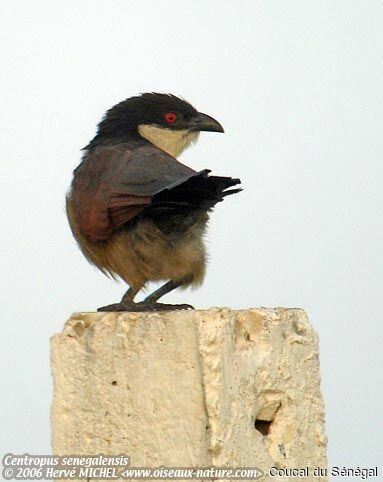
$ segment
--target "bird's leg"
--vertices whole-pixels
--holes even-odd
[[[123,304],[130,304],[134,302],[135,301],[133,301],[139,290],[140,289],[135,289],[131,287],[129,287],[129,288],[123,296],[120,303]]]
[[[98,308],[97,312],[98,311],[114,312],[119,311],[143,311],[135,309],[137,304],[133,301],[135,297],[139,290],[135,288],[129,287],[129,288],[121,299],[120,303],[116,303]]]
[[[136,302],[132,301],[140,289],[129,288],[122,298],[120,303],[113,304],[101,307],[97,311],[110,312],[122,311],[135,312],[166,311],[193,309],[192,305],[184,304],[166,304],[157,302],[158,299],[171,291],[188,282],[190,279],[184,279],[181,281],[174,281],[172,280],[166,283],[147,297],[141,302]]]
[[[184,280],[176,281],[170,280],[162,286],[145,298],[143,302],[139,303],[143,307],[147,307],[148,311],[173,310],[193,309],[192,305],[185,304],[181,304],[173,305],[171,304],[157,303],[158,299],[166,294],[179,287],[183,285],[189,281],[189,279],[182,279]]]
[[[144,301],[148,303],[157,302],[159,298],[179,287],[185,284],[185,280],[180,281],[176,281],[170,280],[145,298]]]

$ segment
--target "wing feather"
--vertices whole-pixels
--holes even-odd
[[[139,215],[146,215],[155,219],[162,216],[170,216],[177,213],[188,213],[194,210],[210,210],[214,205],[223,200],[225,196],[239,192],[241,188],[229,189],[240,184],[240,180],[229,177],[209,176],[210,170],[198,172],[180,163],[176,159],[145,141],[132,142],[108,146],[98,146],[87,151],[82,162],[75,171],[70,196],[77,223],[83,235],[92,242],[106,241],[115,232],[123,228],[130,220]]]
[[[86,152],[82,162],[75,171],[70,195],[76,218],[82,233],[91,241],[105,241],[117,230],[121,229],[127,222],[147,208],[151,204],[153,196],[169,186],[183,181],[194,175],[195,171],[182,164],[170,155],[148,143],[126,143],[110,146],[100,146],[90,149]]]

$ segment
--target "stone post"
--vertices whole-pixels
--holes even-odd
[[[132,467],[256,467],[266,472],[263,480],[294,481],[298,479],[284,470],[276,477],[267,476],[270,470],[310,468],[310,476],[299,480],[324,481],[327,477],[313,477],[311,470],[317,467],[326,468],[326,438],[324,428],[324,408],[321,394],[317,336],[311,327],[304,311],[297,309],[263,309],[235,310],[214,308],[209,310],[153,313],[76,313],[67,322],[62,333],[52,337],[52,369],[54,384],[52,412],[52,438],[53,452],[58,455],[89,454],[128,455]]]

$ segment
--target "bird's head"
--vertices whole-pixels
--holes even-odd
[[[107,111],[103,119],[98,126],[98,131],[90,146],[105,142],[121,141],[121,139],[144,138],[159,148],[176,157],[198,137],[200,131],[224,132],[223,128],[214,118],[199,112],[185,100],[169,94],[147,93],[130,98],[116,105]]]

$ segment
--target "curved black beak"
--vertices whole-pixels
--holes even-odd
[[[202,113],[198,113],[197,116],[193,117],[189,123],[189,130],[194,131],[208,131],[224,133],[224,130],[221,124],[212,117]]]

